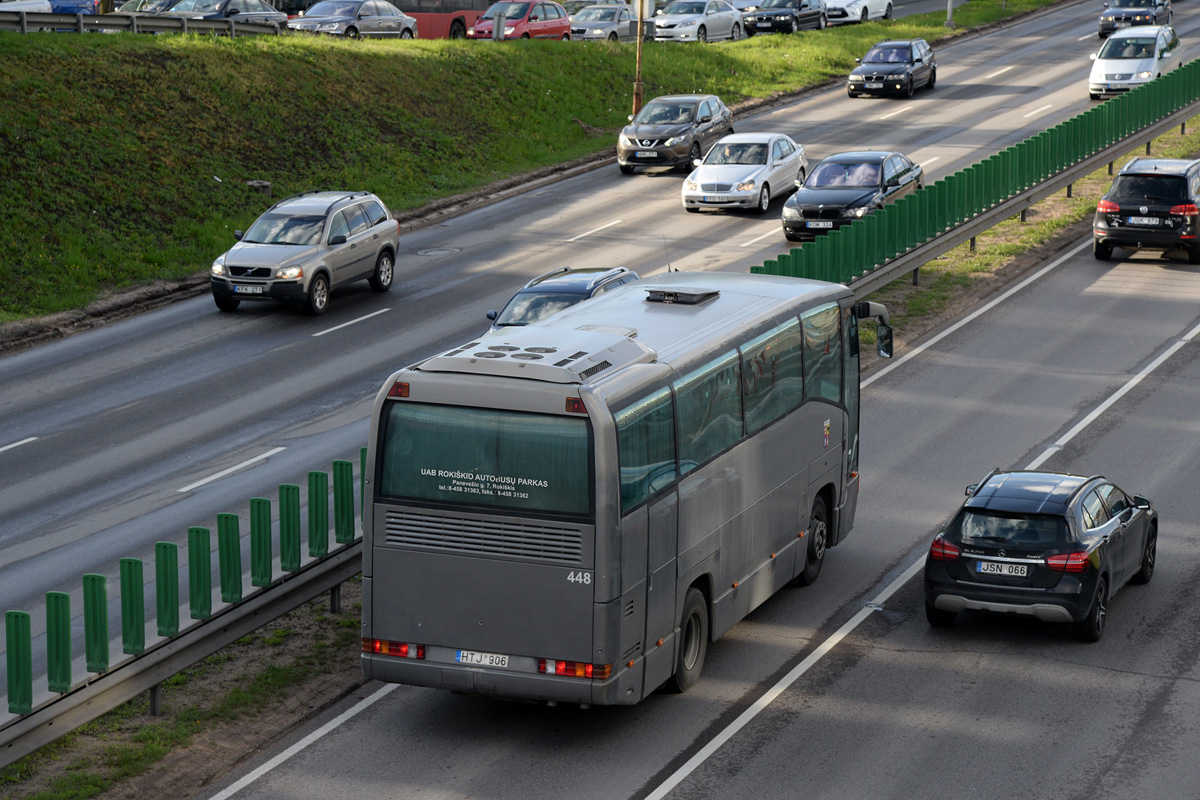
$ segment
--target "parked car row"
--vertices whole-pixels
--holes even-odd
[[[386,0],[320,0],[294,19],[263,0],[128,0],[113,13],[146,16],[180,17],[191,19],[233,19],[239,22],[277,24],[295,31],[343,36],[347,38],[391,38],[412,39],[418,36],[417,21]]]

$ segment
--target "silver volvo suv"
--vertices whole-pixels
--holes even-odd
[[[302,193],[275,203],[245,231],[234,231],[238,244],[212,262],[210,281],[215,303],[222,312],[234,311],[242,300],[272,300],[301,302],[312,315],[327,311],[331,289],[365,278],[375,291],[387,291],[393,282],[400,227],[379,198],[368,192],[318,191]]]

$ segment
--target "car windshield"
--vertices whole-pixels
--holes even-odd
[[[317,3],[304,12],[304,16],[321,17],[353,16],[357,13],[361,2],[348,2],[344,0],[324,0]]]
[[[524,292],[516,294],[495,320],[496,326],[513,326],[526,325],[552,315],[585,299],[585,295],[577,293],[549,293]]]
[[[765,0],[760,7],[763,8],[798,8],[798,0]]]
[[[506,2],[493,4],[481,17],[481,19],[492,19],[496,16],[504,16],[507,20],[520,19],[524,19],[529,7],[530,3]]]
[[[768,146],[764,143],[719,143],[708,154],[703,163],[715,165],[761,165],[767,163]]]
[[[643,108],[634,119],[634,123],[654,125],[672,125],[688,123],[692,121],[697,105],[696,103],[677,103],[652,101]]]
[[[705,3],[701,2],[672,2],[663,8],[660,13],[667,15],[696,15],[704,13]]]
[[[1153,0],[1113,0],[1110,4],[1110,8],[1148,8],[1154,5]]]
[[[819,164],[805,184],[808,188],[837,187],[876,187],[880,185],[881,165],[877,163],[832,162]]]
[[[312,246],[319,243],[325,222],[325,216],[300,216],[278,213],[265,213],[246,232],[240,240],[244,243],[253,243]]]
[[[1139,59],[1152,58],[1154,51],[1155,41],[1154,37],[1142,38],[1112,38],[1108,39],[1098,54],[1098,59]]]
[[[1112,199],[1120,201],[1157,201],[1165,203],[1179,204],[1187,201],[1186,180],[1182,177],[1155,175],[1118,175],[1107,195]]]
[[[589,7],[582,10],[577,13],[574,18],[577,21],[611,21],[616,18],[617,8],[601,7]]]
[[[1005,544],[1017,547],[1035,548],[1063,544],[1068,541],[1068,531],[1065,518],[1055,515],[972,509],[963,509],[947,529],[947,537],[959,540],[965,544]]]
[[[169,10],[173,12],[181,12],[204,13],[216,11],[220,6],[222,0],[179,0],[181,1],[172,6]]]
[[[910,46],[882,46],[880,47],[872,47],[862,59],[862,63],[910,63],[912,59]]]

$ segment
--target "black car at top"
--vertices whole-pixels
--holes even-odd
[[[911,97],[916,89],[922,87],[934,88],[936,81],[937,66],[934,51],[924,39],[881,41],[872,46],[862,58],[856,59],[859,65],[852,70],[848,78],[847,93],[852,98],[864,94],[898,94]]]
[[[1098,34],[1101,39],[1106,38],[1118,29],[1132,26],[1170,24],[1173,16],[1170,0],[1113,0],[1104,3],[1106,10],[1100,14],[1098,22]]]
[[[237,22],[286,25],[288,18],[288,14],[277,10],[264,0],[179,0],[164,11],[157,12],[160,16],[181,17],[191,19],[233,19]]]
[[[802,29],[824,29],[827,25],[827,14],[824,0],[764,0],[755,11],[743,13],[743,28],[747,36],[752,36],[758,33],[769,33],[773,32],[794,33]]]
[[[622,173],[632,173],[636,167],[668,166],[685,168],[690,171],[694,160],[702,157],[717,140],[733,132],[732,113],[720,99],[713,95],[674,95],[658,97],[648,102],[620,133],[617,148],[618,164]]]
[[[782,222],[786,238],[791,241],[810,240],[855,221],[887,204],[924,186],[923,168],[898,152],[884,151],[851,151],[826,157],[814,167],[802,186],[785,203],[782,214]]]
[[[564,266],[541,275],[529,281],[514,295],[500,312],[488,311],[486,316],[492,323],[492,332],[515,326],[523,326],[549,316],[582,301],[606,292],[619,286],[639,280],[639,274],[623,267],[607,268],[572,268]]]
[[[1100,260],[1111,259],[1114,248],[1130,250],[1186,251],[1191,264],[1200,264],[1200,160],[1161,159],[1140,157],[1132,160],[1118,173],[1107,193],[1099,200],[1093,221],[1093,248],[1095,257]]]
[[[1098,641],[1104,632],[1108,603],[1127,582],[1147,583],[1155,568],[1158,518],[1148,499],[1128,494],[1103,477],[1036,471],[1002,472],[993,469],[982,482],[967,487],[964,505],[933,541],[925,562],[924,589],[927,619],[934,627],[952,626],[959,611],[978,611],[1029,616],[1045,621],[1073,623],[1076,636],[1086,641]]]

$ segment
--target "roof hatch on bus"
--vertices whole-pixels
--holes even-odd
[[[718,290],[708,290],[694,287],[680,288],[663,287],[663,288],[647,289],[646,302],[669,304],[698,305],[718,297],[720,293]]]

